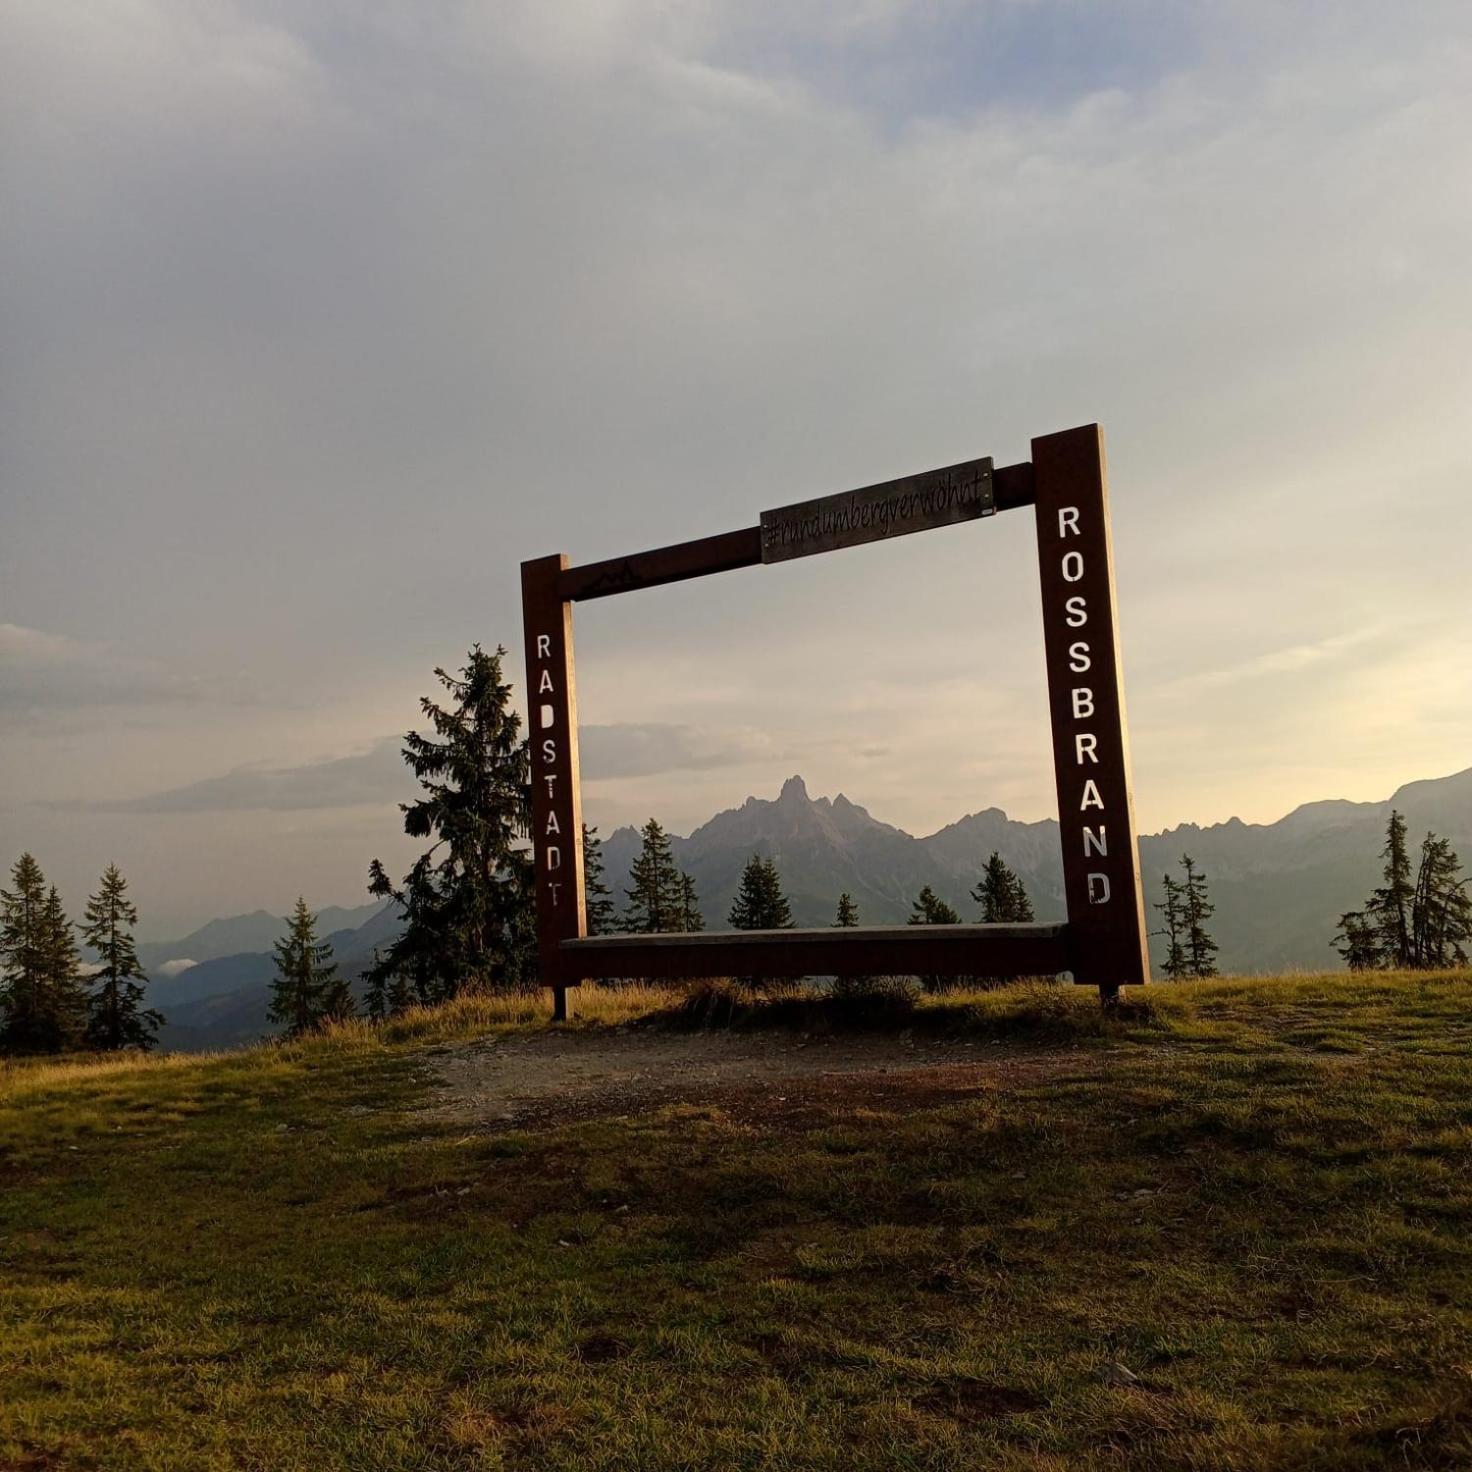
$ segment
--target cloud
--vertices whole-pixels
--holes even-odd
[[[119,813],[154,814],[260,811],[282,812],[390,803],[405,796],[412,786],[400,754],[401,737],[383,739],[365,753],[287,767],[243,766],[219,776],[135,798],[100,802],[57,802],[47,806]]]
[[[155,663],[125,656],[106,644],[89,642],[13,623],[0,623],[0,721],[31,723],[52,712],[103,707],[127,707],[189,703],[206,698],[205,683],[178,674]]]
[[[769,759],[779,755],[771,738],[758,730],[738,726],[718,728],[669,723],[628,723],[580,726],[580,763],[585,780],[591,781],[643,777],[672,771],[713,769]]]
[[[412,797],[416,788],[402,758],[402,737],[394,736],[377,741],[367,752],[290,766],[245,765],[218,776],[132,798],[100,801],[64,800],[44,804],[52,808],[138,814],[221,813],[255,811],[287,812],[390,804]],[[683,724],[633,723],[580,727],[581,765],[585,781],[641,777],[670,771],[711,769],[777,756],[771,737],[745,727],[711,728]]]
[[[164,978],[171,979],[196,966],[198,962],[190,958],[179,958],[166,961],[155,969],[158,976]]]
[[[378,777],[317,763],[317,769],[228,768],[260,751],[299,752],[301,708],[321,711],[320,751],[347,751],[411,720],[418,678],[475,639],[518,643],[518,561],[564,548],[577,561],[748,525],[760,508],[982,453],[1027,456],[1027,436],[1096,418],[1108,429],[1140,819],[1147,826],[1206,814],[1208,786],[1230,772],[1230,811],[1282,811],[1264,776],[1297,760],[1363,771],[1374,790],[1461,763],[1472,697],[1447,671],[1465,664],[1469,462],[1462,426],[1472,357],[1472,207],[1464,174],[1472,11],[1463,0],[537,0],[438,9],[431,25],[411,0],[361,6],[132,0],[120,6],[18,0],[0,8],[0,48],[18,60],[0,93],[0,173],[5,181],[0,597],[32,627],[24,666],[0,663],[0,720],[29,720],[48,748],[33,761],[0,763],[0,797],[93,790],[102,772],[136,793],[173,777],[128,777],[105,701],[145,700],[163,717],[132,771],[203,771],[197,755],[218,739],[221,778],[155,795],[140,812],[335,802],[341,792],[404,793],[391,753]],[[692,817],[752,739],[710,737],[744,722],[780,722],[777,750],[838,734],[894,748],[886,810],[911,829],[957,812],[957,766],[986,759],[963,805],[1041,808],[1052,801],[1045,746],[977,733],[982,703],[944,704],[946,671],[983,666],[1001,704],[1036,692],[1035,549],[1003,525],[703,582],[578,610],[579,694],[588,720],[668,729],[585,739],[588,775],[689,773],[665,784]],[[1439,671],[1438,721],[1379,720],[1356,678],[1377,667],[1373,645],[1319,652],[1320,641],[1402,611],[1443,620],[1462,663],[1416,666],[1428,686]],[[245,736],[178,670],[208,671],[223,702],[244,670],[297,709],[267,711]],[[276,873],[280,843],[243,820],[210,825],[210,859],[250,855]],[[839,678],[887,671],[894,707],[845,717]],[[648,680],[626,694],[598,674],[621,650],[648,650]],[[205,859],[170,886],[228,884],[234,865]],[[104,630],[110,645],[45,644],[39,629]],[[624,797],[665,816],[663,789]],[[68,744],[49,739],[66,723],[94,733]]]

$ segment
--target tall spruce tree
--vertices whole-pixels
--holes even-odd
[[[81,963],[72,923],[67,915],[57,888],[53,885],[48,887],[43,917],[44,988],[39,1051],[58,1052],[84,1044],[87,1022],[87,998],[81,974]]]
[[[137,909],[127,896],[127,881],[115,865],[110,864],[102,875],[98,892],[90,896],[80,931],[85,942],[99,958],[100,969],[91,979],[87,1036],[89,1045],[101,1051],[115,1051],[127,1048],[149,1049],[157,1043],[156,1032],[165,1019],[158,1011],[142,1006],[147,978],[139,964],[132,932],[138,921]]]
[[[612,934],[616,928],[616,913],[610,890],[604,880],[603,847],[596,828],[583,824],[583,846],[586,924],[588,936]]]
[[[980,883],[972,892],[972,898],[981,904],[983,923],[1026,923],[1034,920],[1034,910],[1022,880],[1002,859],[998,851],[994,850],[987,862]]]
[[[8,1051],[30,1051],[44,984],[44,916],[47,888],[42,870],[30,852],[22,854],[11,869],[11,889],[0,889],[0,1010],[0,1045]]]
[[[330,943],[316,940],[317,916],[308,909],[304,898],[299,897],[292,915],[287,919],[287,933],[275,943],[274,963],[277,973],[271,984],[270,1021],[281,1024],[287,1037],[297,1037],[320,1026],[323,1021],[352,1015],[352,995],[338,973]]]
[[[622,928],[629,933],[655,933],[681,930],[684,901],[683,878],[673,859],[669,837],[657,820],[650,818],[641,831],[641,850],[630,868],[630,886],[625,891],[628,901],[622,920]]]
[[[1198,870],[1189,855],[1183,855],[1181,862],[1186,877],[1181,887],[1181,916],[1185,934],[1185,948],[1190,976],[1204,978],[1217,975],[1216,957],[1219,948],[1205,925],[1214,913],[1214,905],[1209,898],[1206,875]]]
[[[531,860],[521,845],[529,830],[529,753],[503,672],[504,647],[491,656],[475,645],[458,675],[437,667],[434,674],[451,698],[447,705],[424,696],[419,704],[434,734],[407,733],[403,757],[426,793],[418,802],[401,805],[407,835],[434,840],[397,888],[376,858],[370,866],[370,893],[396,900],[402,913],[403,930],[374,970],[408,977],[420,1002],[440,1002],[464,992],[523,990],[536,984]]]
[[[679,927],[682,931],[692,933],[704,930],[704,922],[694,881],[692,876],[682,871],[680,875]]]
[[[1183,885],[1168,873],[1163,876],[1164,900],[1153,907],[1163,915],[1163,929],[1154,933],[1165,937],[1167,948],[1162,970],[1167,979],[1178,980],[1189,974],[1189,960],[1184,942],[1185,926],[1183,915]]]
[[[1472,899],[1467,892],[1468,881],[1460,878],[1460,862],[1449,841],[1428,832],[1423,842],[1412,904],[1411,938],[1412,966],[1416,969],[1443,969],[1467,965],[1468,957],[1464,944],[1472,938]]]
[[[80,960],[71,926],[56,886],[47,886],[37,861],[28,852],[12,867],[12,890],[0,890],[0,1037],[0,1048],[17,1053],[54,1053],[79,1045],[83,1040],[86,1021],[86,999],[80,976]]]
[[[859,911],[856,904],[848,892],[844,892],[839,897],[834,924],[838,928],[856,928],[859,924]]]
[[[736,897],[729,913],[728,921],[733,928],[743,930],[772,930],[790,928],[794,925],[788,898],[783,890],[779,870],[773,860],[753,854],[743,869]]]
[[[1411,940],[1412,930],[1411,910],[1414,900],[1415,887],[1412,881],[1407,841],[1407,827],[1404,815],[1393,809],[1388,823],[1386,846],[1382,849],[1384,885],[1375,892],[1372,905],[1381,935],[1381,945],[1391,966],[1408,969],[1413,963]]]

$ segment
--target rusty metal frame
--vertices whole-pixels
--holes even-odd
[[[1124,985],[1147,983],[1149,969],[1119,650],[1104,444],[1100,426],[1089,425],[1032,440],[1032,461],[986,470],[995,511],[1035,508],[1050,709],[1068,919],[1063,924],[866,927],[840,929],[587,936],[571,604],[764,563],[761,525],[574,568],[561,553],[521,564],[532,768],[532,814],[539,952],[543,982],[554,990],[557,1016],[566,1016],[568,989],[591,977],[789,976],[887,973],[996,976],[1071,973],[1078,983],[1097,986],[1107,1001]],[[914,478],[912,484],[930,483],[945,470]],[[832,550],[832,538],[813,551]]]

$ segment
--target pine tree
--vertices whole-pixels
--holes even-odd
[[[1392,811],[1387,825],[1382,884],[1374,890],[1362,908],[1342,914],[1332,943],[1351,970],[1386,969],[1433,969],[1466,964],[1465,942],[1472,941],[1472,898],[1466,893],[1469,880],[1460,879],[1461,864],[1449,841],[1429,832],[1423,841],[1414,881],[1407,844],[1407,824],[1399,811]]]
[[[1413,965],[1411,912],[1414,901],[1415,889],[1410,876],[1410,861],[1407,846],[1407,826],[1402,813],[1393,810],[1388,823],[1386,844],[1382,852],[1384,885],[1376,890],[1368,907],[1376,919],[1382,953],[1391,967],[1408,968]]]
[[[683,877],[674,862],[668,833],[652,817],[641,831],[642,847],[630,870],[631,887],[625,890],[628,902],[622,922],[623,930],[632,933],[659,933],[679,930],[684,903]]]
[[[88,1044],[97,1049],[111,1051],[127,1048],[149,1049],[156,1043],[156,1032],[164,1020],[158,1011],[141,1006],[147,978],[139,966],[132,929],[138,922],[138,911],[127,896],[127,882],[115,865],[109,865],[103,874],[98,892],[90,897],[80,929],[84,940],[98,957],[102,969],[92,978],[87,1031]]]
[[[384,969],[382,954],[375,946],[372,965],[365,974],[365,1009],[371,1020],[380,1021],[399,1015],[409,1009],[418,999],[410,977],[403,970],[389,971]]]
[[[923,887],[919,895],[912,905],[912,913],[906,922],[911,925],[932,924],[961,924],[959,914],[946,902],[938,897],[928,885]]]
[[[1351,971],[1377,970],[1381,963],[1378,931],[1372,920],[1361,911],[1351,911],[1340,914],[1338,930],[1331,943],[1337,949]]]
[[[982,906],[982,919],[984,923],[1028,923],[1035,919],[1033,907],[1022,880],[1001,858],[999,852],[994,850],[986,864],[980,884],[972,892],[972,898]]]
[[[0,962],[4,962],[0,980],[0,1043],[9,1051],[29,1051],[33,1045],[43,985],[43,918],[46,900],[46,885],[40,866],[30,853],[24,853],[11,869],[12,890],[0,889]]]
[[[616,914],[610,891],[604,880],[604,863],[602,853],[602,844],[597,835],[597,828],[584,824],[582,830],[584,866],[586,933],[591,936],[612,934],[616,928]]]
[[[292,915],[287,919],[288,931],[274,946],[277,976],[271,983],[272,998],[268,1015],[271,1021],[283,1025],[286,1037],[297,1037],[318,1027],[325,1019],[352,1015],[351,997],[333,962],[331,944],[316,941],[317,916],[308,909],[304,898],[299,897]]]
[[[961,923],[959,913],[939,896],[928,885],[923,887],[919,895],[912,905],[912,912],[907,921],[908,925],[949,925]],[[932,993],[942,992],[951,987],[963,983],[967,978],[927,974],[922,974],[917,978],[925,991]]]
[[[1181,889],[1181,917],[1185,933],[1185,945],[1189,974],[1197,979],[1218,975],[1215,957],[1219,948],[1204,924],[1214,913],[1214,904],[1209,900],[1206,876],[1197,870],[1190,856],[1184,855],[1181,861],[1186,877]]]
[[[1423,841],[1411,913],[1411,944],[1412,966],[1417,969],[1442,969],[1467,965],[1468,955],[1462,943],[1472,938],[1472,898],[1465,892],[1468,881],[1460,880],[1460,862],[1449,841],[1429,832]]]
[[[519,716],[510,708],[511,686],[503,679],[504,648],[489,656],[476,645],[457,676],[437,667],[435,676],[453,699],[447,707],[425,696],[419,704],[435,735],[407,734],[403,755],[426,795],[402,808],[407,835],[435,840],[396,889],[378,859],[370,865],[369,892],[398,902],[404,927],[379,964],[384,980],[396,974],[409,978],[421,1003],[439,1002],[468,991],[515,991],[536,985],[531,861],[521,844],[529,829],[529,758]]]
[[[0,890],[0,959],[3,963],[3,979],[0,983],[0,1043],[7,1051],[42,1053],[63,1051],[82,1042],[86,1023],[86,998],[80,978],[80,960],[70,924],[56,886],[47,886],[36,859],[25,853],[12,869],[13,891]]]
[[[693,933],[704,929],[704,923],[693,878],[689,873],[680,872],[679,927],[681,931]]]
[[[1163,876],[1164,901],[1153,906],[1164,915],[1164,928],[1154,933],[1165,937],[1167,944],[1166,958],[1162,970],[1167,979],[1178,980],[1189,974],[1189,961],[1182,937],[1185,931],[1183,912],[1183,885],[1168,873]]]
[[[843,892],[839,898],[834,925],[838,928],[856,928],[859,924],[859,912],[856,904],[849,893]]]
[[[80,969],[81,963],[73,926],[67,915],[57,888],[53,884],[48,890],[43,917],[43,968],[44,978],[41,1051],[56,1052],[81,1045],[85,1038],[87,1019],[87,1000]]]
[[[737,895],[729,914],[729,925],[738,930],[773,930],[793,927],[789,898],[783,892],[780,874],[774,861],[754,854],[743,869]]]

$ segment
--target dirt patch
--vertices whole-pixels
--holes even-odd
[[[655,1033],[642,1029],[613,1029],[607,1032],[542,1032],[437,1049],[427,1057],[441,1079],[433,1107],[446,1116],[492,1130],[522,1129],[681,1104],[716,1104],[737,1120],[780,1122],[795,1129],[828,1122],[837,1108],[906,1109],[932,1107],[974,1096],[981,1089],[1055,1074],[1084,1061],[1077,1045],[1042,1049],[1000,1042],[936,1040],[908,1036],[810,1037],[744,1033]]]

